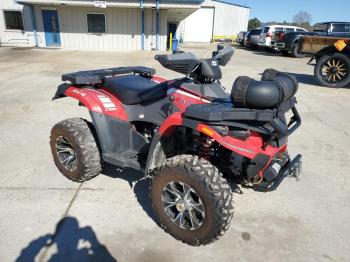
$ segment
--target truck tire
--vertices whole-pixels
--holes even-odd
[[[324,55],[318,59],[316,65],[314,69],[314,73],[315,77],[319,83],[323,86],[338,88],[343,87],[350,84],[350,58],[343,54],[339,53],[335,53],[330,55]]]
[[[229,227],[230,222],[233,216],[232,192],[229,185],[217,168],[212,165],[206,160],[190,155],[179,155],[167,160],[165,164],[158,168],[153,173],[153,178],[150,187],[150,197],[154,211],[159,219],[162,228],[167,232],[177,239],[194,246],[204,245],[212,242],[218,239]]]
[[[293,57],[298,58],[303,58],[304,56],[304,54],[298,52],[298,43],[297,43],[293,44],[293,45],[291,49],[291,53]]]
[[[95,131],[91,123],[81,118],[72,118],[70,119],[64,120],[56,124],[51,130],[50,143],[51,149],[55,164],[62,174],[69,179],[78,182],[84,182],[100,174],[101,170],[101,158],[98,146],[95,137]]]

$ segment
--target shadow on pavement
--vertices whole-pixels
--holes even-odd
[[[117,178],[126,180],[129,184],[130,188],[134,191],[135,196],[138,202],[146,213],[155,223],[159,225],[159,223],[155,215],[151,206],[151,202],[149,198],[149,187],[151,179],[149,177],[145,178],[144,173],[130,168],[120,168],[117,166],[105,163],[102,173],[103,174],[113,178]]]
[[[103,170],[102,174],[106,175],[113,178],[118,178],[126,180],[129,184],[130,188],[134,191],[135,196],[138,202],[149,217],[159,226],[160,226],[159,222],[153,211],[150,200],[149,195],[149,186],[152,179],[148,177],[144,177],[144,173],[130,168],[123,169],[106,163]],[[230,186],[233,193],[238,194],[243,194],[243,192],[238,185],[241,181],[238,179],[231,178],[227,178]]]
[[[309,75],[305,74],[295,73],[285,72],[291,75],[294,75],[297,79],[299,83],[307,84],[309,85],[313,85],[317,86],[321,88],[333,88],[331,87],[321,86],[317,81],[314,76],[315,75]],[[350,88],[350,85],[346,85],[348,86],[342,87],[345,88]]]
[[[79,221],[74,217],[65,217],[57,223],[55,233],[44,235],[30,242],[29,245],[22,250],[19,256],[15,261],[17,262],[32,261],[51,261],[49,262],[62,261],[68,262],[75,261],[109,261],[107,262],[117,261],[109,252],[107,248],[99,242],[93,229],[89,226],[83,227],[79,227]]]
[[[285,72],[296,77],[299,83],[307,84],[310,85],[314,85],[319,86],[319,84],[318,83],[315,78],[314,75],[309,75],[305,74],[295,73]],[[323,87],[324,86],[320,86],[321,87]]]

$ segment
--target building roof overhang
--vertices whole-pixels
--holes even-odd
[[[43,5],[66,6],[78,6],[99,7],[96,2],[105,2],[105,7],[136,7],[134,8],[140,7],[140,0],[109,0],[105,1],[83,0],[17,0],[18,3],[22,4]],[[160,8],[199,8],[201,4],[204,0],[161,0],[159,4]],[[150,7],[156,7],[156,0],[150,1],[152,0],[144,0],[143,5],[145,8]]]

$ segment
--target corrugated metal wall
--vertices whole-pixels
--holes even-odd
[[[155,50],[156,46],[156,11],[155,9],[151,9],[147,8],[149,9],[145,9],[145,49],[148,50]],[[167,10],[160,10],[160,25],[159,40],[160,50],[166,50],[167,32]]]
[[[202,4],[203,8],[214,7],[214,17],[213,21],[214,23],[213,32],[213,36],[227,36],[236,35],[238,32],[247,30],[250,12],[249,8],[218,2],[210,0],[207,0]],[[184,39],[186,42],[186,27],[189,28],[194,27],[190,23],[190,19],[185,19],[181,21],[178,27],[177,34],[178,38],[179,37],[184,34]]]
[[[128,50],[141,50],[141,33],[140,8],[112,8],[102,9],[91,7],[58,6],[57,9],[60,28],[61,44],[61,48],[92,49],[105,49]],[[106,34],[92,34],[87,32],[87,12],[96,13],[106,13]],[[150,50],[155,47],[155,36],[156,32],[155,21],[153,27],[154,29],[152,34],[152,9],[145,9],[145,49]],[[41,6],[36,6],[35,11],[37,23],[39,40],[39,46],[46,47],[44,32],[43,31],[42,10],[47,7]],[[166,10],[161,10],[160,15],[161,24],[160,33],[160,46],[161,50],[165,50],[166,46],[166,33],[167,29],[166,18]]]
[[[0,0],[0,45],[13,45],[26,46],[30,46],[34,45],[34,40],[32,32],[32,28],[31,17],[28,7],[23,7],[22,5],[16,4],[14,0]],[[4,16],[3,10],[22,11],[23,23],[24,27],[24,31],[12,30],[7,30],[5,25]]]
[[[226,36],[235,35],[241,31],[247,31],[250,12],[251,9],[218,2],[214,1],[210,1],[214,4],[215,9],[214,22],[214,26],[213,35],[220,36]]]

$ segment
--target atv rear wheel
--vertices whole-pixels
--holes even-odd
[[[225,232],[228,228],[233,215],[232,191],[229,185],[217,168],[212,165],[206,160],[190,155],[180,155],[169,159],[159,168],[153,174],[153,178],[150,188],[150,196],[153,208],[160,221],[161,225],[165,231],[169,233],[177,239],[193,246],[204,245],[214,241]]]
[[[55,164],[62,174],[69,179],[78,182],[84,182],[98,175],[101,171],[101,159],[100,154],[94,135],[94,130],[92,124],[80,118],[71,118],[58,123],[51,129],[50,145]]]

